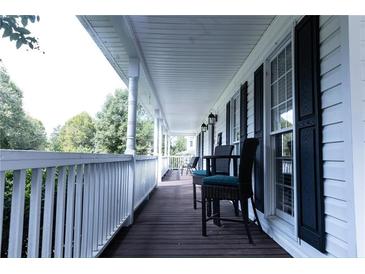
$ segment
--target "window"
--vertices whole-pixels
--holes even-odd
[[[233,116],[232,123],[232,139],[233,143],[235,143],[240,141],[240,113],[239,96],[239,92],[232,100],[232,118]]]
[[[275,209],[276,215],[289,222],[293,222],[294,212],[293,170],[293,160],[292,156],[293,136],[292,130],[293,124],[293,111],[292,98],[293,90],[292,75],[293,71],[292,66],[292,54],[291,43],[287,43],[270,62],[270,67],[271,71],[270,75],[271,101],[271,136],[275,151],[273,157],[274,169],[274,174],[273,178],[275,186]]]
[[[292,65],[291,46],[291,42],[271,61],[271,130],[273,132],[281,130],[292,127],[293,122],[292,99],[292,93],[293,95],[292,86]]]

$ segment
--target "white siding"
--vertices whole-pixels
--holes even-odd
[[[343,75],[342,32],[339,16],[320,16],[320,54],[321,62],[320,66],[321,78],[323,134],[323,170],[325,205],[325,222],[327,242],[326,247],[328,257],[345,257],[350,256],[349,246],[351,242],[349,238],[349,220],[348,191],[349,184],[346,180],[345,152],[346,148],[344,133],[344,108],[349,107],[344,104],[343,96],[345,91],[342,83]],[[217,132],[223,132],[223,143],[225,143],[225,106],[243,82],[248,81],[248,137],[254,137],[254,109],[253,86],[253,73],[265,60],[274,49],[275,45],[280,42],[292,28],[295,18],[286,16],[276,18],[231,82],[224,91],[214,107],[218,115]],[[300,256],[323,256],[307,244],[299,244],[289,236],[281,242],[272,226],[268,233],[281,244],[295,255]],[[362,61],[364,81],[365,83],[365,57]],[[268,228],[273,225],[271,221],[266,221],[263,226]],[[365,133],[365,117],[363,121]],[[361,44],[365,48],[365,42]],[[290,247],[286,246],[290,241]],[[365,98],[363,102],[365,109]]]
[[[340,16],[320,16],[320,51],[321,63],[320,65],[321,77],[323,135],[323,169],[324,185],[325,207],[325,225],[327,236],[326,250],[331,254],[337,257],[349,256],[348,251],[348,209],[347,196],[343,194],[347,192],[348,184],[345,180],[345,157],[344,153],[345,149],[344,134],[344,107],[343,99],[345,91],[343,87],[343,68],[341,63],[342,59],[341,31]]]

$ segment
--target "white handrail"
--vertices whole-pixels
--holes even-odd
[[[157,157],[108,154],[62,153],[31,151],[0,150],[0,233],[6,226],[9,236],[2,239],[0,234],[0,248],[3,242],[8,244],[6,252],[8,257],[94,257],[99,255],[121,227],[133,223],[133,211],[146,199],[157,183],[156,171],[158,162]],[[12,183],[12,194],[5,197],[4,187]],[[25,191],[26,187],[31,188],[30,199],[26,199]],[[12,207],[3,211],[5,202],[9,203],[10,199]],[[24,212],[24,202],[29,202],[29,212]],[[24,217],[29,215],[29,222],[23,223]]]

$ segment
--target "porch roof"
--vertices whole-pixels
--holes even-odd
[[[160,109],[170,134],[194,134],[212,107],[256,45],[273,20],[275,16],[78,16],[81,22],[92,37],[98,46],[125,83],[128,84],[128,64],[129,58],[138,58],[141,62],[141,71],[139,83],[139,99],[147,110],[152,113],[155,108]]]

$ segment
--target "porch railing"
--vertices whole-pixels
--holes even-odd
[[[193,155],[188,155],[186,156],[169,156],[169,169],[180,169],[189,162],[192,156]]]
[[[161,176],[163,177],[170,168],[169,164],[169,160],[170,156],[162,156],[161,159]]]
[[[120,228],[133,222],[133,211],[146,198],[157,183],[157,166],[158,162],[156,157],[142,156],[133,157],[129,155],[97,154],[65,153],[58,153],[31,151],[22,151],[0,150],[0,255],[10,257],[93,257],[98,256]]]

